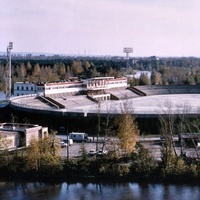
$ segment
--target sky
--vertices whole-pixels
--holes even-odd
[[[13,42],[13,48],[12,52],[24,52],[61,54],[72,55],[76,54],[93,56],[97,55],[126,56],[123,52],[124,47],[132,47],[134,52],[130,54],[131,57],[164,56],[200,56],[200,0],[0,0],[0,51],[6,51],[9,42]]]

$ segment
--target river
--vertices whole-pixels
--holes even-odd
[[[112,200],[110,199],[117,200],[200,200],[200,185],[182,184],[177,184],[149,183],[136,183],[138,182],[113,184],[107,183],[98,184],[90,183],[77,183],[69,184],[65,182],[61,183],[54,183],[24,182],[0,182],[0,199],[3,200]]]
[[[4,94],[1,90],[0,92],[0,101],[7,99],[6,98],[5,92]]]

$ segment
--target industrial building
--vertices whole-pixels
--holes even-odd
[[[27,147],[30,145],[31,139],[35,138],[37,140],[46,136],[48,136],[48,128],[37,125],[32,124],[12,123],[4,123],[0,124],[0,149],[9,149],[21,147]]]

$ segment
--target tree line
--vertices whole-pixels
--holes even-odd
[[[57,81],[66,80],[70,77],[90,78],[98,76],[109,76],[120,77],[125,75],[130,74],[134,75],[138,69],[144,72],[139,76],[141,77],[135,78],[134,77],[128,79],[129,83],[133,86],[138,85],[157,85],[180,84],[187,84],[194,85],[200,83],[200,59],[196,58],[162,58],[158,60],[154,60],[143,58],[138,59],[130,59],[129,61],[123,60],[100,60],[96,59],[85,60],[71,59],[49,60],[12,60],[12,84],[17,81],[40,82],[52,82]],[[6,85],[7,64],[5,60],[2,60],[0,67],[0,89],[5,91]],[[149,77],[144,71],[151,71],[151,76]]]

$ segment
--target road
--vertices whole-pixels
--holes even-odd
[[[68,153],[66,152],[69,151],[69,156],[70,158],[75,157],[77,157],[81,155],[81,147],[84,143],[84,147],[88,153],[91,149],[95,149],[96,151],[97,144],[95,138],[94,142],[92,139],[91,142],[81,143],[75,143],[75,142],[70,146],[61,149],[61,156],[63,157],[67,157]],[[140,140],[139,140],[143,145],[144,147],[149,149],[149,150],[152,154],[156,160],[161,160],[161,153],[162,141],[161,143],[160,137],[155,137],[153,138],[140,138]],[[185,148],[184,151],[185,152],[187,157],[191,157],[193,158],[197,157],[196,151],[195,148]],[[181,149],[179,145],[176,145],[176,151],[179,156],[181,152]],[[103,143],[100,142],[98,145],[98,149],[101,149],[103,144]],[[109,145],[105,145],[105,150],[109,151],[110,148]],[[177,144],[177,138],[173,138],[175,139],[175,144]],[[200,154],[200,149],[198,149],[198,153]]]

